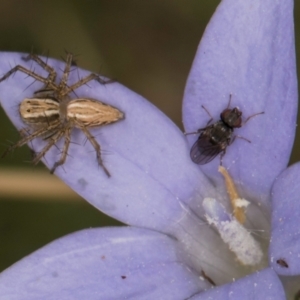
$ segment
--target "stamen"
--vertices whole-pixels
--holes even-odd
[[[239,262],[244,265],[256,265],[262,260],[263,254],[259,244],[252,236],[250,232],[239,223],[234,217],[227,213],[224,207],[213,198],[205,198],[202,205],[206,213],[205,217],[210,225],[214,225],[218,231],[223,241],[228,245],[230,250],[234,252]]]
[[[219,167],[218,171],[224,176],[225,182],[229,196],[233,209],[233,214],[236,219],[243,225],[246,219],[245,212],[245,208],[251,203],[245,199],[241,198],[239,196],[237,191],[233,180],[227,171],[223,166],[219,166]]]

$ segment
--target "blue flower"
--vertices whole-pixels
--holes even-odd
[[[239,138],[227,150],[222,163],[230,173],[241,196],[251,203],[247,208],[245,225],[240,224],[232,217],[224,179],[218,172],[219,158],[200,168],[190,160],[189,151],[198,136],[190,135],[187,143],[185,137],[173,123],[145,99],[117,83],[102,85],[95,81],[77,89],[72,98],[82,97],[96,99],[115,106],[125,113],[125,120],[90,131],[101,145],[104,163],[111,175],[109,179],[98,165],[93,154],[93,147],[88,143],[84,144],[84,135],[80,130],[74,129],[66,163],[54,172],[93,206],[130,226],[124,227],[89,229],[74,233],[55,241],[23,259],[0,274],[0,299],[202,299],[285,299],[285,291],[278,275],[296,276],[300,274],[300,228],[298,215],[299,175],[299,163],[286,169],[295,133],[297,101],[293,22],[293,4],[292,0],[278,1],[223,0],[207,28],[195,58],[185,91],[183,107],[184,123],[187,133],[205,126],[209,118],[200,105],[205,106],[216,120],[232,95],[232,105],[238,107],[246,117],[261,111],[265,111],[235,133],[250,140],[250,144]],[[2,106],[18,129],[25,127],[18,113],[18,105],[26,97],[32,97],[34,92],[42,88],[43,84],[18,72],[0,84],[0,99]],[[240,235],[241,227],[246,239],[257,242],[254,254],[263,253],[255,262],[247,264],[239,258],[250,251],[247,243],[234,247],[222,237],[228,224],[235,226],[233,239]],[[22,54],[2,53],[0,64],[0,73],[4,74],[16,63],[30,69],[33,63],[21,60]],[[63,140],[45,154],[44,162],[50,169],[60,155]],[[29,145],[37,152],[48,142],[37,138]],[[294,293],[291,276],[283,280],[287,293]],[[58,71],[63,68],[63,63],[49,58],[48,63]],[[71,72],[69,84],[78,81],[78,72]],[[263,230],[263,237],[253,237],[249,231]],[[47,72],[36,66],[35,72],[47,77]],[[88,72],[79,69],[80,78],[86,76]]]

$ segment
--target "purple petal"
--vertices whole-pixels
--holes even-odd
[[[226,299],[235,300],[277,300],[286,299],[284,290],[280,281],[277,275],[272,269],[268,268],[256,273],[238,280],[238,281],[218,287],[204,293],[203,293],[188,299],[191,300],[228,300]]]
[[[285,168],[288,162],[294,138],[297,107],[297,92],[294,37],[293,10],[293,0],[281,1],[266,0],[254,2],[250,0],[223,0],[210,22],[206,30],[196,55],[186,88],[183,106],[183,115],[186,132],[191,132],[206,126],[209,116],[200,105],[204,105],[209,110],[215,121],[219,119],[220,112],[227,106],[230,94],[232,94],[231,107],[239,107],[243,113],[244,119],[256,113],[264,111],[265,115],[259,115],[252,119],[243,128],[235,130],[236,134],[251,140],[251,144],[241,139],[237,139],[232,146],[228,147],[223,163],[230,171],[236,181],[241,181],[251,191],[256,192],[262,202],[266,199],[275,176]],[[220,176],[216,179],[216,175],[219,158],[202,167],[203,171],[215,180],[222,180]],[[189,138],[190,146],[194,143],[198,136],[193,134]]]
[[[299,200],[300,196],[300,164],[297,163],[284,171],[275,182],[272,191],[272,233],[270,247],[269,251],[270,263],[278,274],[287,275],[300,275],[300,269],[300,205]]]
[[[133,299],[183,299],[203,289],[207,284],[199,279],[183,262],[181,252],[176,241],[162,234],[148,230],[126,227],[115,228],[91,229],[78,232],[57,240],[32,254],[9,268],[0,275],[0,298],[14,300],[20,299],[25,300],[44,299]]]
[[[201,195],[203,190],[211,186],[198,169],[190,160],[188,149],[185,138],[178,128],[156,108],[143,98],[118,83],[103,84],[93,81],[75,90],[76,95],[70,95],[74,98],[79,97],[87,97],[100,100],[118,108],[125,113],[125,120],[100,128],[90,130],[102,147],[102,156],[106,167],[112,175],[109,179],[97,163],[94,150],[90,143],[86,142],[83,133],[75,128],[71,138],[72,142],[65,164],[54,172],[78,193],[100,210],[117,219],[129,224],[162,230],[184,213],[180,201],[187,201]],[[18,113],[18,105],[26,97],[32,97],[34,92],[43,87],[43,83],[35,81],[30,77],[19,71],[1,83],[0,94],[1,104],[18,129],[24,127]],[[19,54],[13,53],[1,53],[0,74],[4,74],[14,66],[20,64],[43,76],[48,74],[34,63],[22,61]],[[53,147],[45,156],[45,162],[50,168],[58,160],[63,144],[60,140],[57,148]],[[78,76],[83,77],[90,73],[79,69],[70,73],[69,85],[78,81]],[[65,64],[49,58],[47,62],[57,70],[59,79]],[[31,143],[36,152],[45,145],[45,141],[38,139]]]

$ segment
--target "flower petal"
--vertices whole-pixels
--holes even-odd
[[[272,269],[268,268],[238,280],[238,281],[218,287],[204,293],[203,293],[188,299],[191,300],[226,300],[228,299],[233,300],[277,300],[286,299],[284,290],[280,281],[277,275]]]
[[[243,127],[234,133],[250,140],[251,144],[241,139],[236,139],[233,145],[229,147],[223,160],[223,164],[228,168],[236,181],[240,181],[251,191],[255,191],[260,198],[261,202],[265,202],[275,176],[281,172],[287,165],[294,139],[297,107],[297,88],[295,58],[293,12],[293,0],[281,1],[266,0],[254,2],[250,0],[223,0],[217,9],[206,30],[199,47],[189,76],[185,92],[183,107],[183,116],[186,132],[193,132],[205,126],[210,117],[201,106],[204,105],[213,117],[214,121],[219,120],[219,115],[227,106],[230,94],[232,94],[231,107],[239,107],[243,113],[244,119],[256,113],[264,111],[265,115],[259,115],[252,119]],[[215,180],[222,180],[220,176],[216,179],[217,166],[220,162],[216,160],[202,167],[202,171]],[[190,147],[196,140],[198,135],[189,135]]]
[[[297,163],[284,171],[275,182],[272,191],[272,230],[271,241],[269,251],[270,263],[277,273],[283,275],[300,275],[300,256],[299,252],[300,246],[300,225],[299,221],[300,217],[300,205],[299,201],[300,189],[300,163]]]
[[[0,299],[21,300],[48,299],[134,299],[183,299],[203,289],[207,284],[199,279],[182,261],[182,254],[177,242],[162,234],[148,230],[126,227],[91,229],[78,232],[59,239],[32,254],[9,268],[0,275]]]
[[[180,217],[184,213],[181,203],[195,198],[195,194],[200,196],[205,188],[211,185],[190,160],[186,140],[178,128],[156,108],[143,98],[116,82],[102,85],[95,81],[91,81],[86,85],[76,89],[76,94],[70,94],[74,98],[82,97],[97,99],[116,107],[125,113],[125,120],[100,128],[90,130],[101,146],[104,163],[111,174],[109,179],[97,163],[94,148],[87,141],[83,147],[85,136],[78,129],[74,129],[71,139],[71,144],[65,164],[57,169],[55,173],[77,192],[96,207],[111,216],[128,224],[140,226],[162,230]],[[0,96],[1,104],[18,129],[24,127],[18,113],[18,106],[25,97],[33,97],[33,93],[43,87],[43,83],[37,81],[21,72],[17,72],[1,83]],[[34,63],[23,61],[18,53],[1,53],[0,74],[4,74],[18,63],[26,67],[45,77],[47,73]],[[62,140],[45,155],[45,163],[51,168],[60,156],[63,145]],[[90,73],[79,69],[70,73],[69,86]],[[64,63],[48,58],[47,63],[57,70],[59,79],[64,68]],[[30,143],[37,152],[47,143],[40,138]]]

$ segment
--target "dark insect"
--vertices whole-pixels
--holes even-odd
[[[233,136],[234,128],[239,128],[246,124],[249,120],[255,116],[260,114],[264,114],[264,112],[257,113],[249,117],[242,123],[242,112],[236,107],[232,109],[229,108],[231,101],[231,94],[227,108],[223,110],[220,116],[220,120],[213,124],[209,125],[213,119],[211,115],[207,109],[202,105],[202,107],[207,113],[210,117],[210,119],[207,123],[206,127],[198,129],[196,132],[186,133],[186,135],[191,134],[201,134],[197,140],[192,147],[190,152],[190,156],[193,162],[197,164],[202,165],[206,164],[213,160],[217,155],[221,153],[220,159],[220,163],[222,166],[222,159],[226,152],[226,148],[231,144],[232,144],[236,137],[241,138],[250,143],[251,141],[243,137],[237,135]]]
[[[275,262],[282,267],[287,268],[289,267],[287,263],[284,259],[279,259]]]

